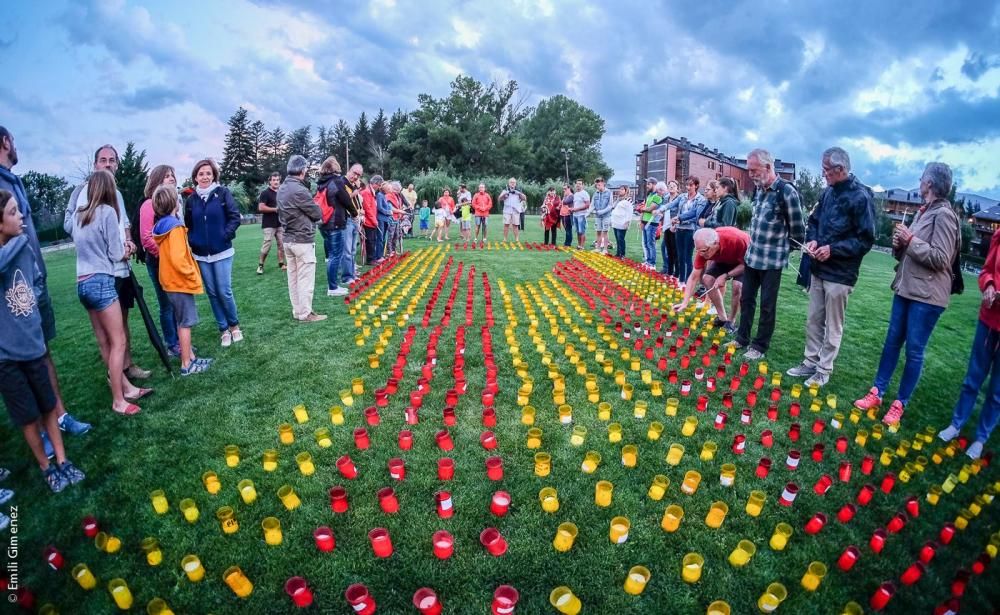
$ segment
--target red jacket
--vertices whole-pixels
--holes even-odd
[[[485,217],[489,215],[493,205],[493,201],[491,195],[487,192],[476,192],[472,198],[472,207],[476,216]]]
[[[372,190],[371,186],[366,186],[361,194],[363,211],[363,226],[370,228],[377,228],[377,204],[375,196]]]
[[[1000,293],[1000,288],[997,284],[1000,279],[1000,260],[997,253],[1000,248],[1000,231],[993,234],[985,262],[978,279],[980,290],[984,291],[988,286],[992,286]],[[979,318],[989,329],[1000,332],[1000,297],[989,307],[983,303],[980,309]]]

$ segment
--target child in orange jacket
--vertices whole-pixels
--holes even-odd
[[[166,294],[175,313],[181,356],[181,376],[204,372],[211,365],[212,359],[195,357],[191,341],[191,330],[199,321],[194,295],[204,293],[200,270],[193,258],[187,239],[187,229],[177,215],[177,197],[175,188],[166,185],[158,187],[152,196],[155,218],[153,237],[159,247],[159,282]]]

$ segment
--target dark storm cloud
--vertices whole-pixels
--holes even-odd
[[[127,94],[116,99],[123,107],[136,111],[152,111],[183,103],[188,100],[188,95],[180,89],[159,85],[139,88]]]

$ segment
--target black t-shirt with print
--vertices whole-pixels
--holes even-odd
[[[260,195],[258,199],[258,203],[262,203],[268,207],[277,208],[276,191],[268,187]],[[261,228],[278,228],[280,225],[277,213],[262,213]]]

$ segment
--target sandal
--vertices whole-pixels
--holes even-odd
[[[113,412],[122,415],[126,416],[130,416],[140,413],[140,407],[133,403],[128,403],[121,411],[112,407]]]
[[[49,468],[43,471],[43,477],[50,489],[54,493],[58,493],[65,489],[69,484],[68,479],[61,474],[55,464],[50,464]]]
[[[139,388],[138,391],[139,391],[138,395],[133,396],[129,395],[124,395],[124,397],[127,401],[134,402],[138,401],[154,393],[154,390],[149,388]]]

